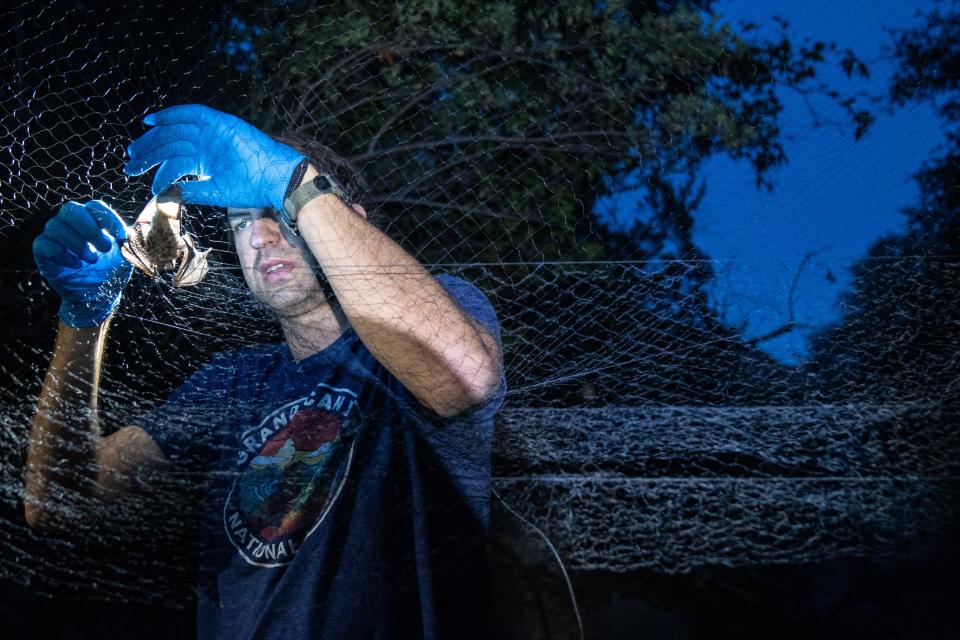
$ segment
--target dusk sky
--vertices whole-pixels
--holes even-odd
[[[712,301],[733,327],[746,323],[746,337],[759,336],[787,322],[788,294],[793,277],[808,251],[816,254],[802,272],[795,294],[796,321],[820,327],[839,319],[838,297],[850,284],[849,268],[880,236],[903,231],[905,219],[900,209],[917,202],[918,190],[911,177],[944,139],[941,124],[931,106],[914,104],[890,112],[884,103],[871,108],[878,119],[861,141],[853,141],[853,127],[843,112],[824,99],[813,104],[827,124],[817,128],[800,94],[786,88],[778,94],[786,107],[781,120],[788,163],[769,174],[775,186],[773,192],[758,191],[750,164],[718,156],[705,165],[706,196],[695,216],[694,240],[713,259],[717,278],[711,290]],[[788,35],[796,46],[805,38],[835,42],[841,52],[848,47],[870,66],[870,79],[849,81],[834,60],[823,66],[819,77],[841,91],[863,90],[885,100],[895,66],[888,49],[893,39],[887,30],[917,24],[916,11],[934,6],[930,1],[874,0],[760,2],[745,0],[721,0],[714,9],[727,22],[753,21],[775,35],[774,14],[789,21]],[[807,331],[797,331],[760,346],[783,362],[797,364],[805,359]],[[617,199],[620,217],[631,215],[637,197],[626,193]]]

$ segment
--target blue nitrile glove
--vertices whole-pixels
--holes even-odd
[[[96,326],[103,322],[119,304],[123,289],[132,277],[133,265],[122,257],[118,242],[126,239],[125,226],[120,217],[108,206],[99,200],[84,203],[66,202],[57,214],[47,222],[44,230],[33,243],[34,258],[40,273],[61,296],[60,316],[64,323],[75,328]]]
[[[296,168],[305,157],[291,147],[275,141],[269,136],[237,117],[200,105],[180,105],[145,116],[144,123],[155,126],[128,146],[127,152],[130,158],[123,171],[129,175],[139,175],[160,164],[152,186],[153,194],[159,194],[175,181],[186,175],[200,176],[201,180],[180,183],[183,201],[190,203],[239,208],[271,208],[282,211],[285,193]]]

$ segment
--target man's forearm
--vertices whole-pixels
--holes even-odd
[[[68,498],[86,495],[96,479],[95,451],[100,436],[97,421],[97,394],[103,349],[106,340],[108,321],[96,327],[78,329],[60,324],[53,356],[41,391],[29,438],[25,479],[25,511],[27,522],[32,526],[42,525],[54,510],[70,507]]]
[[[329,281],[346,316],[371,353],[422,402],[441,415],[453,415],[489,397],[499,383],[502,365],[499,348],[493,336],[461,309],[440,284],[421,264],[387,236],[330,193],[310,201],[298,216],[298,227]]]

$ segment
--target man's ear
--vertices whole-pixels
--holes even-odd
[[[359,214],[365,219],[367,218],[367,214],[363,206],[357,203],[352,203],[354,204],[349,205]]]

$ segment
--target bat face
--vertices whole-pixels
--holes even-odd
[[[176,288],[197,285],[208,272],[207,256],[211,250],[198,250],[191,236],[182,232],[180,222],[181,202],[161,196],[151,199],[132,226],[127,227],[127,239],[121,245],[121,253],[129,262],[153,279],[163,272],[174,272],[172,283]]]

